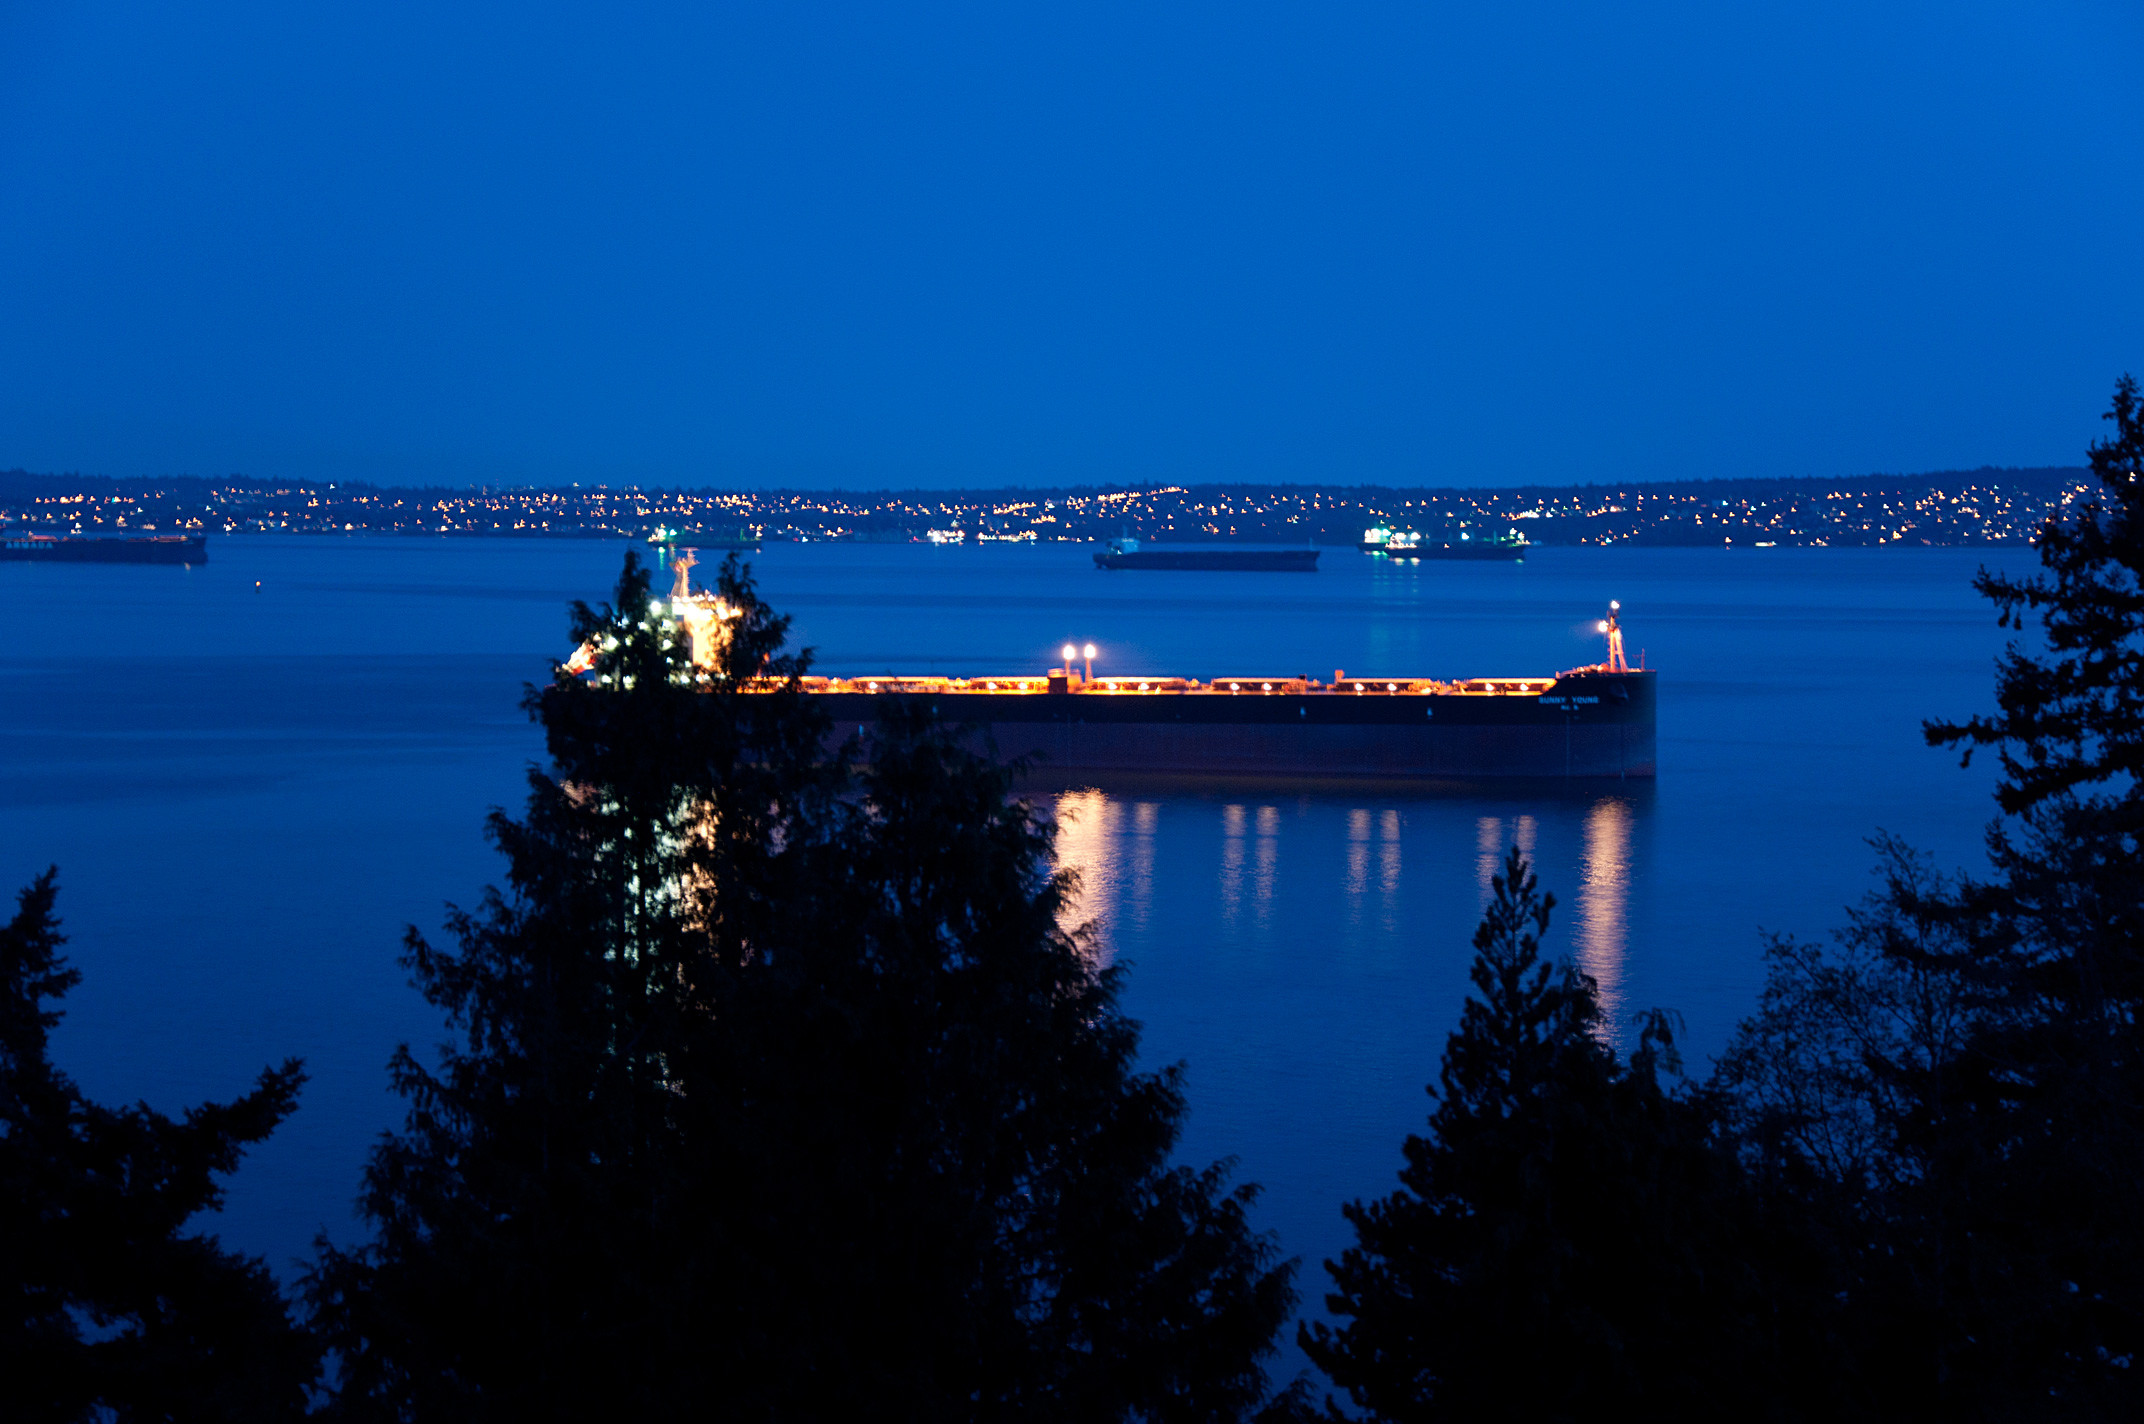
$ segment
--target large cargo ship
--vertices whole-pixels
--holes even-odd
[[[1298,550],[1164,549],[1142,549],[1136,539],[1112,539],[1103,552],[1092,555],[1098,568],[1106,570],[1127,570],[1316,572],[1318,550]]]
[[[1417,531],[1407,530],[1395,531],[1382,525],[1366,530],[1359,546],[1364,552],[1400,560],[1523,561],[1532,544],[1521,535],[1511,532],[1476,539],[1463,532],[1458,543],[1427,543]]]
[[[58,536],[41,534],[9,533],[0,535],[0,561],[63,563],[119,563],[187,565],[206,564],[205,535],[154,535],[123,537],[83,536]]]
[[[1456,679],[1334,674],[1330,682],[1306,676],[1244,675],[1201,679],[1160,676],[1092,676],[1096,648],[1065,646],[1063,665],[1037,673],[969,677],[907,676],[806,677],[801,685],[831,713],[835,740],[867,730],[890,700],[924,704],[940,720],[972,726],[1006,757],[1039,754],[1048,769],[1272,776],[1381,777],[1464,780],[1479,778],[1651,778],[1655,776],[1656,672],[1626,664],[1618,603],[1597,624],[1607,646],[1604,662],[1548,675]],[[668,609],[690,634],[694,662],[708,676],[716,666],[733,612],[715,596],[690,590],[690,550],[681,553]],[[575,672],[593,669],[596,650],[584,646],[566,666]]]

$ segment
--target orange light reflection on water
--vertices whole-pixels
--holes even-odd
[[[1271,806],[1260,806],[1256,814],[1255,867],[1253,885],[1257,919],[1262,924],[1268,923],[1271,915],[1279,862],[1278,833],[1281,825],[1278,808]]]
[[[1245,843],[1246,818],[1244,806],[1232,804],[1222,807],[1223,846],[1220,879],[1223,919],[1231,924],[1235,921],[1241,905]]]
[[[1144,932],[1152,912],[1155,841],[1160,809],[1158,802],[1141,801],[1131,806],[1131,830],[1128,838],[1129,860],[1129,896],[1126,914],[1129,929],[1135,932]]]
[[[1347,865],[1345,889],[1351,920],[1359,920],[1362,898],[1366,890],[1372,833],[1372,813],[1366,809],[1353,809],[1348,812],[1347,839]]]
[[[1593,805],[1585,821],[1576,931],[1578,964],[1598,984],[1604,1022],[1611,1035],[1621,1034],[1625,1010],[1623,988],[1626,950],[1632,816],[1628,802],[1618,797],[1604,797]]]
[[[1117,903],[1119,866],[1112,832],[1119,809],[1099,790],[1068,791],[1057,796],[1052,809],[1057,828],[1056,859],[1059,870],[1073,872],[1077,877],[1076,889],[1059,912],[1059,926],[1069,934],[1090,923],[1093,931],[1090,943],[1098,963],[1107,964],[1112,957],[1107,910]]]
[[[1162,802],[1113,798],[1098,789],[1061,792],[1049,807],[1057,826],[1057,865],[1077,875],[1078,885],[1059,915],[1067,933],[1087,926],[1096,962],[1111,963],[1122,935],[1144,935],[1157,913],[1156,861]],[[1606,1036],[1623,1036],[1635,812],[1628,798],[1610,795],[1595,799],[1576,828],[1561,820],[1549,830],[1550,853],[1567,854],[1569,830],[1578,829],[1581,843],[1576,866],[1536,868],[1545,890],[1563,899],[1546,953],[1569,956],[1598,984]],[[1216,906],[1222,926],[1240,926],[1246,910],[1259,930],[1270,929],[1281,900],[1283,814],[1275,804],[1229,803],[1217,807],[1220,837]],[[1388,935],[1401,932],[1405,817],[1399,809],[1354,807],[1326,825],[1339,833],[1341,907],[1347,924],[1363,926],[1375,891],[1375,914],[1367,922]],[[1514,846],[1532,861],[1541,853],[1542,824],[1532,815],[1484,815],[1473,818],[1473,878],[1481,905],[1487,904],[1506,849]],[[1323,859],[1315,822],[1306,822],[1290,855]],[[1414,876],[1438,876],[1439,861],[1432,847],[1415,866]]]
[[[1486,816],[1476,819],[1476,881],[1480,903],[1485,909],[1493,897],[1493,880],[1501,870],[1506,843],[1505,821],[1503,817]],[[1512,819],[1510,840],[1530,862],[1535,859],[1538,825],[1534,816],[1522,815]]]

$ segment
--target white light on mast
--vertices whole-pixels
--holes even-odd
[[[1625,657],[1619,613],[1620,601],[1611,601],[1607,618],[1597,624],[1598,631],[1606,635],[1608,641],[1607,658],[1601,669],[1606,672],[1624,673],[1629,671]]]

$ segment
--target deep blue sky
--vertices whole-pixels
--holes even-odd
[[[867,486],[1224,478],[1434,483],[1852,473],[2077,461],[2118,371],[2144,368],[2144,10],[2129,2],[1783,4],[910,4],[73,4],[0,1],[0,467],[460,482],[591,480]]]

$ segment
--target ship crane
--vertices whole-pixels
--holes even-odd
[[[1623,637],[1619,618],[1620,602],[1612,600],[1608,608],[1607,616],[1597,624],[1597,630],[1607,637],[1607,659],[1601,666],[1603,671],[1611,673],[1626,673],[1630,671],[1625,657]]]

